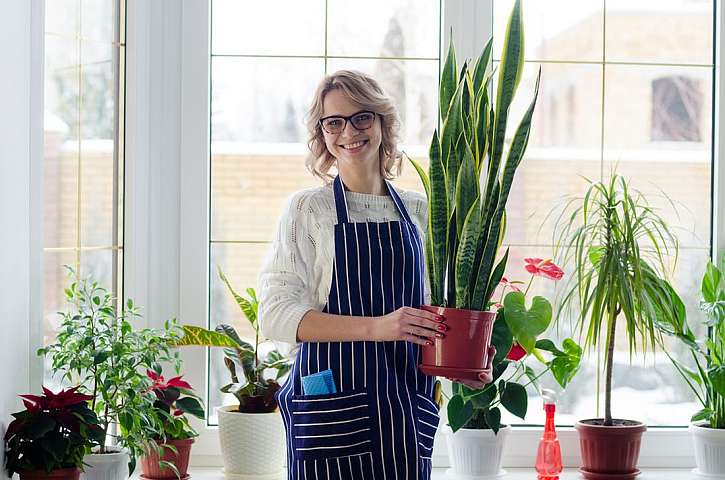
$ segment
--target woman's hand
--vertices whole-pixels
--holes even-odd
[[[479,381],[469,380],[465,379],[451,379],[451,380],[462,384],[472,389],[479,389],[484,387],[484,386],[492,381],[492,363],[496,353],[496,349],[494,346],[490,346],[488,352],[488,360],[487,365],[485,371],[479,374]]]
[[[410,307],[403,307],[384,316],[374,317],[372,324],[372,341],[390,341],[403,340],[422,345],[433,345],[433,338],[443,338],[448,326],[443,325],[444,317],[427,311]]]

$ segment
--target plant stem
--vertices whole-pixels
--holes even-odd
[[[605,417],[604,426],[612,426],[613,424],[611,409],[612,374],[613,370],[613,361],[615,341],[616,323],[618,309],[609,307],[610,322],[607,340],[606,366],[605,385]]]

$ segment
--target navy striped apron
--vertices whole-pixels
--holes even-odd
[[[439,421],[438,408],[433,399],[434,378],[418,372],[419,345],[404,341],[356,341],[352,342],[303,342],[298,350],[293,369],[277,396],[287,435],[288,478],[292,480],[333,479],[426,480],[430,478],[433,440]],[[338,221],[334,228],[335,252],[331,288],[324,313],[359,316],[361,322],[369,321],[367,317],[384,315],[404,306],[419,307],[423,300],[424,277],[422,244],[407,210],[394,188],[386,180],[386,186],[401,216],[402,221],[350,223],[342,180],[337,176],[333,185]],[[301,377],[328,369],[332,370],[337,394],[303,395]]]

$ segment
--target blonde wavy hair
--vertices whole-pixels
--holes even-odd
[[[340,90],[347,95],[349,99],[363,110],[368,110],[377,113],[381,122],[380,171],[384,179],[392,179],[400,175],[402,166],[401,155],[397,148],[400,131],[400,117],[392,100],[384,91],[375,79],[364,73],[352,70],[341,70],[323,78],[317,88],[305,121],[309,132],[308,145],[310,152],[306,160],[306,166],[309,171],[327,183],[335,178],[328,172],[337,160],[326,147],[323,132],[319,122],[323,115],[324,108],[323,103],[326,95],[332,90]]]

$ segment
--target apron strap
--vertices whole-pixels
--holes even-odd
[[[343,184],[339,174],[335,178],[333,183],[334,199],[336,208],[338,223],[349,223],[349,216],[345,193]],[[386,187],[401,217],[410,225],[414,225],[402,200],[394,188],[389,181],[385,180]]]

